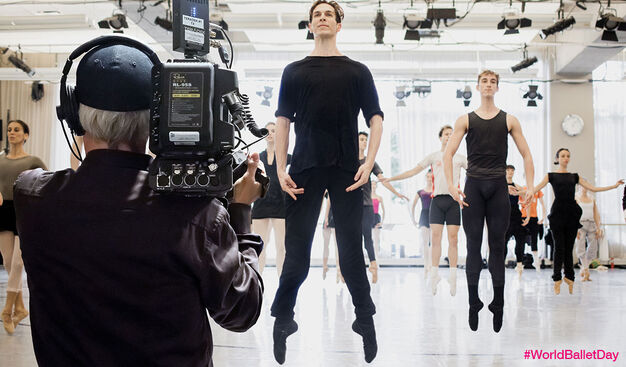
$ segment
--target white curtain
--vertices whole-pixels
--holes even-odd
[[[596,161],[596,185],[604,186],[614,184],[618,179],[626,177],[626,146],[624,142],[626,135],[626,126],[625,122],[626,110],[626,95],[624,91],[626,87],[626,81],[616,82],[594,82],[595,153]],[[601,214],[602,222],[606,224],[606,233],[609,244],[609,257],[626,258],[626,228],[622,213],[621,200],[623,193],[623,186],[618,189],[596,194],[598,208]],[[622,79],[624,66],[623,62],[611,61],[600,67],[594,73],[594,80],[606,77],[611,80]]]

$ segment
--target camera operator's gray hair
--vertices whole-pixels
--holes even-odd
[[[107,142],[110,149],[119,149],[120,144],[128,144],[134,152],[144,152],[149,133],[149,110],[145,110],[125,112],[108,111],[97,109],[81,104],[79,106],[79,119],[86,132],[90,133],[95,138]]]

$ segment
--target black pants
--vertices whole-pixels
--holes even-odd
[[[554,241],[554,254],[553,275],[552,277],[554,281],[562,280],[561,269],[563,267],[565,277],[573,281],[575,279],[575,275],[573,261],[573,249],[578,229],[576,223],[568,225],[556,225],[551,223],[550,226]]]
[[[313,168],[290,175],[299,188],[304,188],[304,193],[297,196],[296,202],[288,195],[286,199],[286,229],[285,240],[286,256],[277,291],[271,309],[272,316],[279,318],[293,318],[297,295],[299,288],[309,273],[311,248],[323,197],[324,191],[328,190],[332,207],[341,270],[352,298],[357,318],[371,317],[375,312],[375,306],[370,296],[370,288],[363,260],[361,224],[362,220],[363,200],[362,190],[346,192],[346,188],[354,183],[354,172],[349,172],[336,167]]]
[[[510,205],[507,183],[505,178],[489,179],[484,180],[468,177],[465,185],[464,192],[466,196],[465,201],[470,205],[462,210],[463,226],[467,239],[466,278],[469,286],[478,286],[482,266],[481,248],[484,223],[486,219],[488,230],[489,257],[488,265],[494,287],[503,287],[505,280],[504,272],[505,248],[505,233],[509,225]]]
[[[531,217],[526,227],[528,228],[528,234],[530,241],[526,241],[530,246],[532,251],[537,251],[538,249],[538,241],[540,224],[538,224],[538,218],[536,217]]]
[[[374,223],[374,215],[373,206],[363,206],[362,225],[362,234],[366,251],[370,262],[376,261],[376,256],[373,241],[372,234],[372,230]]]
[[[515,249],[516,261],[520,264],[523,260],[524,252],[526,241],[527,232],[526,227],[521,225],[521,218],[513,217],[510,218],[509,227],[505,235],[505,244],[508,243],[512,236],[515,238]],[[506,251],[505,256],[506,258]]]

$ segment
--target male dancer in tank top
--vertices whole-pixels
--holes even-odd
[[[324,193],[328,189],[332,206],[341,270],[354,304],[356,317],[351,329],[362,337],[366,363],[372,362],[378,351],[373,317],[376,308],[370,296],[370,287],[364,266],[361,233],[363,202],[362,186],[367,183],[374,164],[382,135],[383,115],[372,75],[366,66],[341,54],[337,47],[337,34],[342,28],[343,10],[335,1],[319,0],[313,3],[309,11],[309,29],[315,36],[315,46],[310,56],[290,64],[284,69],[280,88],[275,139],[277,172],[281,187],[288,195],[286,199],[286,234],[285,238],[286,256],[277,291],[271,309],[272,316],[276,317],[273,333],[275,359],[280,364],[285,362],[287,337],[297,331],[298,327],[294,319],[294,309],[299,288],[308,275],[312,243]],[[370,129],[368,155],[363,165],[358,162],[358,119],[361,110]],[[293,120],[296,134],[296,141],[289,173],[285,172],[290,126]]]
[[[444,151],[452,134],[453,130],[451,126],[445,125],[439,130],[439,138],[441,142],[441,150],[432,153],[427,156],[412,169],[383,181],[393,181],[405,179],[416,175],[428,167],[432,167],[433,175],[433,199],[430,206],[429,219],[431,230],[432,256],[432,267],[430,271],[430,280],[432,292],[435,296],[440,278],[438,270],[441,254],[441,244],[444,225],[447,224],[448,244],[449,242],[448,255],[450,270],[449,276],[450,294],[455,297],[456,291],[456,274],[458,255],[458,234],[461,222],[461,215],[459,207],[450,194],[443,169],[442,159]],[[453,172],[454,186],[458,187],[461,168],[467,169],[467,158],[460,154],[455,154],[453,160],[454,174]]]
[[[508,146],[508,135],[510,134],[523,158],[528,190],[524,194],[523,205],[527,206],[531,199],[534,188],[534,169],[532,156],[518,120],[495,106],[494,97],[498,90],[499,76],[494,71],[484,70],[478,77],[477,89],[481,96],[481,105],[476,111],[458,118],[444,154],[444,170],[450,192],[462,208],[463,225],[467,240],[466,273],[469,297],[469,326],[475,332],[478,327],[478,313],[484,306],[478,296],[478,288],[480,272],[482,268],[481,247],[484,223],[486,218],[488,233],[488,240],[490,252],[488,265],[492,278],[494,297],[488,308],[493,314],[493,330],[498,333],[502,326],[505,277],[504,273],[505,235],[508,225],[510,208],[509,193],[505,176]],[[455,186],[453,179],[453,157],[466,133],[468,160],[467,178],[464,192]]]

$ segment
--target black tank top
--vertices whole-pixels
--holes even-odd
[[[508,130],[506,120],[506,112],[501,110],[495,117],[489,120],[485,120],[480,117],[474,112],[469,113],[468,132],[466,138],[468,158],[467,176],[480,179],[485,179],[500,178],[505,176],[507,155],[508,151]]]
[[[509,198],[511,205],[511,209],[510,214],[511,218],[521,218],[522,214],[519,208],[519,196],[511,195],[509,193]],[[508,186],[512,186],[515,187],[515,183],[509,183]]]

